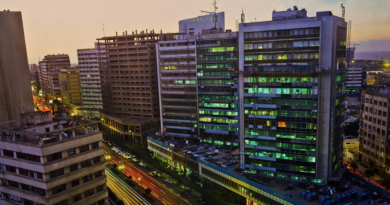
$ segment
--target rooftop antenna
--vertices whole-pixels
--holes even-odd
[[[341,4],[342,12],[342,18],[345,18],[345,6],[344,8],[343,4]]]
[[[104,23],[103,26],[103,35],[105,38],[105,36]]]
[[[212,4],[214,7],[214,12],[202,11],[201,9],[201,12],[212,14],[214,14],[215,29],[217,29],[216,25],[217,21],[217,18],[216,11],[218,8],[216,5],[216,0],[214,0],[214,3]]]
[[[242,10],[241,19],[241,23],[244,23],[245,21],[245,15],[243,11],[243,8]]]

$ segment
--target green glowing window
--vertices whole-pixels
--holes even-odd
[[[181,80],[176,80],[175,79],[174,84],[183,84],[183,81]]]
[[[238,143],[233,143],[233,146],[238,146]]]
[[[316,183],[323,183],[326,181],[323,179],[311,179],[311,182]]]
[[[277,177],[282,178],[286,178],[289,177],[285,174],[277,174]]]
[[[214,144],[219,145],[223,145],[225,143],[222,141],[214,141]]]
[[[226,142],[226,145],[230,146],[231,144],[231,142]]]

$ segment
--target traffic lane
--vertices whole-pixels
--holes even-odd
[[[118,181],[114,179],[114,177],[109,174],[107,174],[107,185],[118,197],[120,199],[126,204],[132,205],[133,204],[142,204],[134,195],[134,193],[132,193],[123,186],[122,184],[118,183]]]
[[[152,177],[141,169],[137,167],[131,162],[124,159],[118,154],[110,149],[111,148],[104,144],[105,152],[110,151],[109,152],[114,159],[115,157],[115,162],[118,164],[123,164],[127,167],[134,171],[130,173],[136,176],[141,175],[145,180],[149,182],[148,184],[150,189],[155,191],[158,195],[162,196],[170,202],[172,202],[169,204],[190,204],[187,200],[181,197],[181,195],[175,192],[170,188],[163,184],[157,181]],[[159,189],[154,189],[152,185],[150,185],[150,184],[154,184],[155,186],[157,183]]]

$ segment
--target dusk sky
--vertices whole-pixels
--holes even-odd
[[[42,58],[48,54],[66,53],[70,55],[72,65],[77,63],[77,49],[93,47],[95,39],[103,36],[103,23],[106,36],[115,35],[116,30],[120,34],[125,31],[144,30],[151,30],[167,32],[178,32],[178,20],[204,15],[199,10],[213,11],[212,0],[200,0],[196,1],[184,0],[70,0],[63,1],[56,0],[0,0],[1,10],[22,11],[29,63],[38,63],[38,58]],[[346,20],[352,20],[352,43],[360,43],[356,51],[390,51],[390,0],[299,0],[298,9],[305,8],[308,12],[308,16],[315,16],[316,11],[332,11],[334,15],[341,16],[340,4],[343,3],[346,8]],[[271,20],[273,10],[281,11],[290,8],[297,4],[297,0],[218,0],[217,4],[219,12],[225,11],[225,28],[236,31],[235,21],[240,19],[241,10],[244,9],[246,22],[256,21],[264,21]]]

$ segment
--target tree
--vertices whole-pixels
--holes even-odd
[[[354,171],[358,169],[358,164],[356,162],[352,162],[350,165],[350,166],[353,170],[353,172],[356,172]]]
[[[148,194],[152,193],[151,192],[151,190],[152,189],[149,188],[145,189],[145,193]]]
[[[123,201],[121,200],[119,200],[114,203],[117,205],[125,205]]]
[[[384,189],[388,190],[386,191],[390,190],[390,178],[388,177],[384,178],[381,182],[382,186],[386,188]]]
[[[115,164],[112,166],[116,169],[117,168],[117,164]]]
[[[357,137],[358,135],[359,126],[359,122],[357,119],[357,121],[350,123],[346,126],[345,125],[344,131],[346,132],[344,132],[346,136],[350,136]]]

